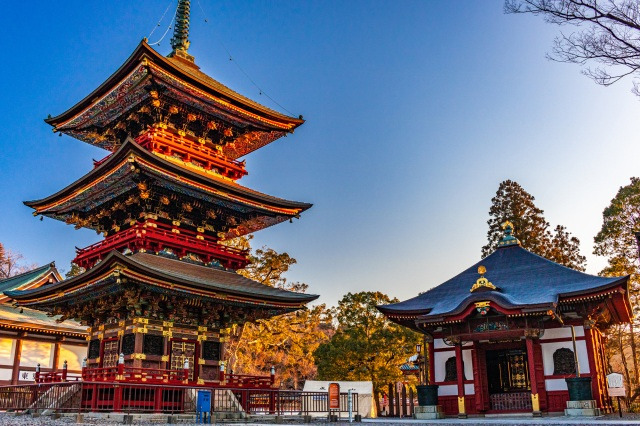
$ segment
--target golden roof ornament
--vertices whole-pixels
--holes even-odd
[[[496,290],[496,288],[487,278],[483,277],[486,272],[486,268],[481,265],[478,268],[478,272],[480,276],[476,281],[474,285],[471,287],[470,292],[473,292],[482,288],[486,288],[490,290]]]
[[[498,247],[503,247],[507,246],[516,245],[521,246],[520,242],[514,235],[514,226],[511,222],[507,220],[502,225],[503,230],[504,234],[503,238],[498,242]]]

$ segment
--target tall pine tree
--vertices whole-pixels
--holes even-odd
[[[581,271],[585,270],[585,257],[580,254],[579,245],[579,240],[568,232],[564,226],[558,225],[552,233],[549,229],[550,225],[544,217],[544,211],[535,205],[535,198],[514,181],[507,180],[501,182],[492,203],[489,214],[487,238],[488,242],[482,249],[482,257],[486,257],[496,249],[503,235],[502,224],[507,220],[513,223],[516,235],[525,249],[558,263]]]
[[[618,346],[614,347],[615,353],[611,354],[623,364],[628,387],[631,391],[628,399],[632,401],[640,396],[640,364],[638,347],[640,339],[636,332],[640,327],[640,322],[637,318],[640,311],[640,283],[637,233],[640,232],[640,179],[632,176],[630,184],[620,188],[608,207],[603,212],[603,223],[601,229],[594,239],[594,254],[607,257],[609,265],[601,271],[601,275],[608,276],[615,276],[630,275],[629,288],[629,297],[633,307],[636,319],[627,326],[621,326],[618,330]],[[631,371],[628,372],[630,363]]]

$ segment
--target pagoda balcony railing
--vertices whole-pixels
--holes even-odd
[[[214,150],[207,147],[203,144],[196,141],[192,141],[185,136],[177,135],[170,131],[165,131],[155,127],[136,137],[136,142],[149,151],[159,152],[168,156],[179,155],[184,162],[191,162],[194,160],[207,170],[217,169],[221,174],[230,178],[236,180],[247,174],[244,162],[233,160]]]
[[[185,235],[185,230],[181,230],[178,234],[174,230],[156,222],[151,226],[145,226],[145,223],[138,223],[132,227],[109,236],[101,241],[84,248],[76,248],[76,257],[73,261],[80,266],[87,268],[93,266],[97,260],[102,259],[110,250],[120,250],[127,247],[132,250],[144,248],[148,250],[155,246],[158,252],[166,246],[173,249],[182,249],[185,253],[190,252],[207,257],[229,259],[241,267],[247,263],[247,251],[225,246],[214,241],[197,238],[197,235]],[[204,259],[208,263],[212,259]]]
[[[102,382],[124,381],[128,382],[165,383],[180,384],[189,378],[189,372],[184,370],[171,370],[122,366],[124,368],[115,367],[93,368],[85,368],[82,374],[83,381]]]

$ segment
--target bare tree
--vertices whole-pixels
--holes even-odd
[[[10,250],[5,250],[2,244],[0,242],[0,279],[4,279],[25,272],[29,269],[19,264],[19,262],[22,258],[21,254],[13,252]]]
[[[547,55],[551,60],[578,64],[584,66],[594,62],[600,65],[594,68],[587,66],[581,71],[600,85],[608,86],[629,75],[637,75],[640,70],[640,2],[636,0],[506,0],[504,8],[506,13],[542,15],[546,22],[562,26],[575,26],[578,30],[567,33],[562,32],[555,38],[552,53]],[[640,80],[633,80],[633,93],[640,97]]]

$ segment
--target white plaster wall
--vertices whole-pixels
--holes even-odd
[[[559,328],[554,328],[545,330],[541,340],[549,339],[566,338],[571,338],[571,327],[561,327]],[[574,326],[576,337],[584,337],[584,331],[583,326]]]
[[[12,369],[6,368],[0,368],[0,380],[7,380],[5,381],[11,380],[12,376]]]
[[[546,379],[545,382],[545,389],[548,391],[567,391],[568,389],[566,382],[564,379]]]
[[[474,390],[474,385],[472,384],[465,384],[464,387],[465,391],[465,395],[472,395],[475,393]]]
[[[441,396],[448,396],[452,395],[457,396],[458,392],[457,391],[457,385],[440,385],[438,389],[438,395]]]
[[[472,350],[463,350],[462,352],[463,356],[464,368],[465,376],[466,380],[474,380],[473,371],[472,354]]]
[[[0,341],[0,364],[11,365],[13,364],[14,354],[15,354],[16,340],[8,338],[2,338]],[[0,376],[0,380],[4,380],[1,378]]]
[[[554,370],[553,353],[560,348],[567,348],[573,351],[573,345],[572,341],[568,341],[564,342],[557,342],[547,343],[541,342],[544,371],[544,375],[552,375]],[[581,340],[576,342],[580,372],[581,374],[590,372],[589,367],[587,350],[585,341]]]
[[[448,358],[455,356],[455,350],[443,352],[434,352],[434,365],[435,381],[440,382],[444,381],[445,375],[445,364]]]
[[[82,361],[87,355],[87,348],[84,346],[69,345],[63,344],[60,347],[60,355],[58,368],[62,369],[65,359],[67,362],[68,370],[82,370]]]

